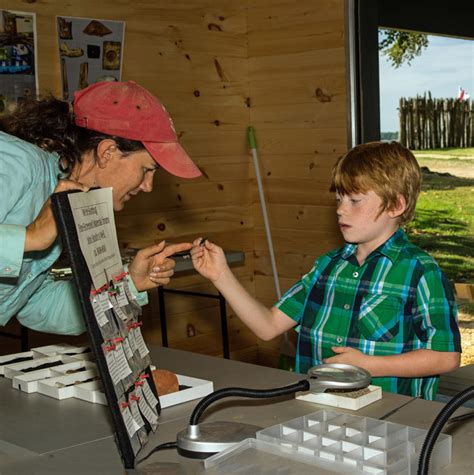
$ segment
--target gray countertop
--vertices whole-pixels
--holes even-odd
[[[0,378],[0,471],[1,475],[36,474],[120,474],[125,473],[114,439],[111,421],[106,407],[74,399],[56,400],[40,394],[27,394],[11,388],[11,380]],[[278,387],[302,379],[302,375],[264,367],[161,347],[150,346],[153,364],[157,367],[169,369],[177,373],[213,381],[215,389],[232,386],[260,388]],[[226,399],[211,406],[200,421],[226,420],[247,422],[265,427],[280,423],[327,407],[289,398],[271,400]],[[357,411],[357,415],[379,418],[391,413],[385,420],[427,429],[442,407],[441,403],[425,401],[385,392],[382,399]],[[443,470],[444,474],[469,475],[473,474],[474,426],[473,419],[453,426],[448,431],[453,437],[453,462]],[[181,457],[174,449],[158,452],[131,473],[192,474],[202,472],[202,462]],[[197,401],[163,409],[158,430],[150,439],[144,453],[161,443],[175,441],[177,432],[185,428]],[[468,410],[463,408],[457,411],[456,415]],[[342,412],[354,413],[338,409]]]

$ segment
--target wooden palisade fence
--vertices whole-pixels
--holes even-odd
[[[440,99],[433,99],[430,92],[427,97],[426,95],[413,98],[401,98],[399,104],[400,132],[400,141],[404,146],[414,150],[453,147],[474,147],[474,104],[473,100],[460,101],[454,98]]]

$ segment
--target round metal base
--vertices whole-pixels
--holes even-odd
[[[241,441],[248,438],[255,438],[257,431],[263,428],[245,423],[221,421],[204,423],[194,426],[190,426],[185,430],[179,432],[177,438],[178,452],[185,457],[196,458],[204,458],[228,448]]]

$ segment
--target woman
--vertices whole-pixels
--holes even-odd
[[[178,143],[172,120],[158,99],[136,83],[130,82],[100,82],[76,93],[71,114],[68,103],[53,98],[25,103],[0,122],[0,325],[5,325],[13,315],[25,326],[40,331],[64,334],[81,334],[85,328],[72,282],[54,281],[47,275],[49,270],[60,254],[61,249],[49,196],[55,192],[76,189],[87,191],[93,187],[113,187],[113,210],[120,211],[127,201],[139,193],[152,191],[154,173],[160,167],[177,176],[188,179],[202,174]],[[190,249],[193,245],[186,243],[167,246],[163,242],[139,251],[129,267],[129,284],[141,304],[146,303],[146,293],[138,293],[169,282],[175,263],[169,257],[176,252]]]

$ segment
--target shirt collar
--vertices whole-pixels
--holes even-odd
[[[408,239],[404,231],[399,227],[396,232],[386,241],[369,255],[366,260],[375,255],[383,255],[388,258],[393,262],[398,258],[402,248],[406,243]],[[349,260],[351,256],[355,255],[357,248],[357,244],[347,243],[336,253],[335,257],[339,256],[346,260]]]

